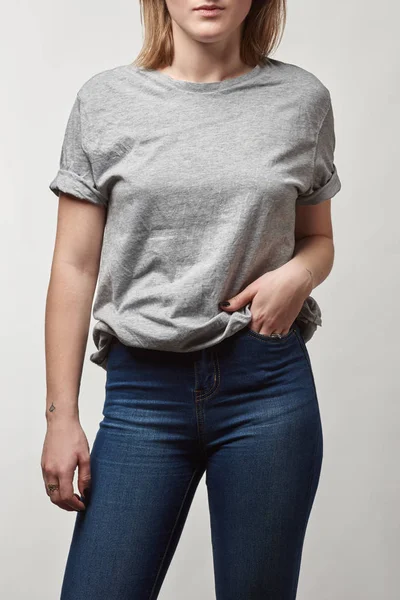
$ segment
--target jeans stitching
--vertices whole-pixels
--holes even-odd
[[[315,397],[317,398],[317,391],[314,376],[310,358],[309,357],[307,353],[307,349],[305,347],[305,343],[303,338],[301,334],[296,331],[295,330],[296,337],[300,346],[307,363],[308,367],[311,377],[312,380]]]
[[[218,355],[215,351],[214,355],[216,368],[216,377],[212,388],[207,393],[202,395],[197,390],[196,393],[196,398],[199,402],[199,400],[203,400],[208,398],[212,395],[218,390],[220,383],[220,369],[218,357]]]

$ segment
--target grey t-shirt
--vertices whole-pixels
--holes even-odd
[[[213,345],[248,325],[251,320],[251,303],[230,314],[218,308],[218,303],[235,295],[261,275],[286,263],[293,255],[296,204],[315,204],[332,197],[342,188],[333,160],[335,145],[334,123],[330,92],[316,76],[299,66],[270,58],[266,66],[257,66],[243,75],[218,82],[199,83],[174,79],[165,73],[125,64],[94,74],[78,91],[66,126],[58,173],[48,186],[57,196],[61,191],[108,208],[96,295],[93,306],[95,352],[90,355],[90,360],[106,369],[109,346],[114,335],[126,345],[186,353]],[[321,310],[315,299],[309,295],[296,319],[307,342],[321,322]]]

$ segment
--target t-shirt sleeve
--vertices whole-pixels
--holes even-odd
[[[304,193],[298,195],[296,204],[303,205],[315,204],[331,198],[341,190],[341,182],[334,161],[335,141],[334,118],[331,100],[329,97],[329,105],[326,113],[318,132],[315,150],[312,182],[310,188]]]
[[[77,94],[68,118],[63,141],[59,163],[59,169],[54,179],[50,182],[49,187],[58,197],[61,192],[72,195],[78,198],[107,206],[108,202],[108,198],[104,190],[99,189],[94,180],[92,167],[87,153],[84,148],[84,144],[82,127],[81,100],[78,93]]]

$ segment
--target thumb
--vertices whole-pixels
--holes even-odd
[[[85,455],[79,457],[78,466],[78,488],[81,495],[87,498],[89,496],[91,485],[90,457],[89,453],[85,453]]]
[[[220,302],[219,307],[225,310],[231,311],[235,311],[244,306],[252,300],[254,293],[249,285],[248,287],[241,291],[240,293],[226,301]]]

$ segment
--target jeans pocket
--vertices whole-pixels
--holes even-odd
[[[252,330],[249,325],[246,324],[247,334],[257,338],[264,341],[270,342],[274,344],[279,344],[294,336],[297,325],[293,324],[292,325],[287,333],[282,335],[274,334],[268,335],[257,332]]]

